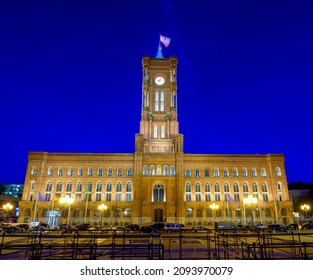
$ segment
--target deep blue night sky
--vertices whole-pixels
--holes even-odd
[[[0,1],[0,183],[24,183],[28,151],[65,152],[134,153],[134,135],[139,132],[141,109],[142,55],[156,56],[160,33],[171,38],[171,45],[163,50],[163,56],[168,57],[175,54],[178,58],[178,119],[180,123],[180,133],[185,135],[185,153],[247,153],[252,154],[281,153],[285,154],[288,181],[313,182],[312,162],[313,156],[312,132],[313,56],[313,1],[277,1],[273,0],[251,1],[154,1]]]

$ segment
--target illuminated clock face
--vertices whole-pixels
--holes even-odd
[[[163,77],[156,77],[155,82],[157,85],[163,85],[165,81]]]

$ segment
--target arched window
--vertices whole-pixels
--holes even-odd
[[[157,90],[155,93],[155,111],[159,111],[159,93]]]
[[[163,168],[163,174],[164,176],[168,176],[168,166],[165,165]]]
[[[243,168],[242,171],[242,175],[243,177],[247,177],[247,172],[246,168]]]
[[[254,177],[258,176],[257,175],[256,170],[255,168],[252,168],[251,172],[251,176]]]
[[[225,167],[223,171],[224,177],[228,177],[229,175],[227,167],[226,169]]]
[[[112,201],[112,182],[107,182],[106,187],[106,201]]]
[[[214,168],[214,177],[218,177],[219,176],[219,172],[218,168]]]
[[[100,168],[98,168],[97,175],[99,176],[103,176],[103,170],[100,166]]]
[[[200,177],[200,170],[198,169],[196,169],[195,173],[196,177]]]
[[[127,182],[126,185],[126,201],[132,201],[132,184],[131,182]]]
[[[261,168],[260,173],[261,177],[265,177],[266,176],[266,172],[264,168]]]
[[[70,167],[68,170],[68,176],[73,176],[73,168]]]
[[[258,192],[258,187],[256,182],[253,182],[253,192],[256,193]]]
[[[205,201],[207,202],[211,201],[210,185],[208,182],[207,182],[205,184]]]
[[[112,176],[113,175],[113,171],[112,168],[108,168],[108,176]]]
[[[46,192],[51,192],[52,188],[52,182],[47,182],[46,188]]]
[[[160,165],[158,165],[157,168],[156,175],[162,175],[162,169]]]
[[[205,170],[205,177],[209,177],[209,169],[207,167]]]
[[[196,182],[196,201],[199,202],[201,201],[201,187],[200,182]]]
[[[226,181],[224,184],[224,192],[229,192],[230,191],[229,186],[229,185]]]
[[[118,202],[122,200],[122,184],[121,182],[117,182],[116,189],[116,201],[118,201]]]
[[[150,168],[150,175],[155,175],[155,169],[154,165],[151,165]]]
[[[70,194],[72,191],[72,182],[67,182],[66,189],[66,194]]]
[[[55,193],[56,195],[60,195],[62,191],[62,183],[60,182],[58,182],[56,186],[56,190]]]
[[[58,171],[58,176],[63,176],[63,169],[61,166]]]
[[[244,182],[243,185],[243,191],[245,194],[246,192],[248,196],[249,190],[249,188],[247,182]]]
[[[280,182],[279,181],[277,185],[278,187],[278,191],[281,192],[282,191],[282,187]]]
[[[191,186],[190,182],[186,182],[185,189],[185,201],[190,202],[191,200]]]
[[[130,177],[132,176],[132,168],[128,168],[127,171],[127,176]]]
[[[122,168],[118,168],[117,175],[118,176],[122,176]]]
[[[75,198],[77,201],[81,201],[82,195],[82,181],[81,183],[80,181],[76,183],[76,191]]]
[[[86,187],[86,201],[91,201],[92,191],[92,184],[91,182],[87,182]]]
[[[90,166],[88,169],[88,176],[93,176],[93,170]]]
[[[153,192],[153,202],[165,202],[165,199],[164,190],[163,186],[159,185],[158,185],[154,187]]]
[[[187,168],[186,171],[186,177],[190,177],[191,175],[191,173],[190,168]]]
[[[38,167],[36,166],[35,165],[32,169],[31,174],[33,175],[37,175],[38,171]]]
[[[174,176],[175,174],[175,167],[174,166],[170,166],[170,176]]]
[[[48,176],[53,176],[53,167],[49,167],[48,170]]]
[[[276,167],[275,172],[276,172],[276,176],[281,176],[281,169],[278,167]]]
[[[214,186],[214,191],[216,192],[220,192],[220,188],[219,183],[216,182]]]
[[[148,175],[148,166],[144,165],[146,166],[143,166],[143,175],[146,176]]]
[[[237,168],[233,168],[233,177],[238,177],[238,172]]]
[[[96,188],[96,192],[102,192],[102,182],[97,182]]]
[[[78,176],[83,176],[83,169],[81,166],[78,170]]]

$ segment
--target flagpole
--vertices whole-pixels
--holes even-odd
[[[229,217],[229,195],[231,194],[227,193],[226,210],[227,208],[227,220]]]
[[[274,206],[275,221],[275,223],[278,223],[277,211],[276,198],[275,194],[273,194]]]
[[[263,224],[262,219],[262,213],[261,208],[260,199],[258,199],[259,210],[260,216],[260,224]]]
[[[86,194],[86,201],[85,212],[84,219],[84,223],[87,223],[87,216],[88,202],[88,198],[89,198]]]

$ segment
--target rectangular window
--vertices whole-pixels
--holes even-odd
[[[130,193],[126,193],[126,200],[127,202],[132,201],[132,194]]]
[[[156,126],[154,126],[154,137],[153,135],[154,139],[156,139],[158,138],[158,127]]]
[[[165,127],[163,124],[161,127],[161,138],[164,139],[165,137]]]
[[[116,193],[116,201],[119,202],[121,201],[122,194],[120,193]]]
[[[164,91],[161,91],[160,96],[160,111],[164,111]]]
[[[155,93],[155,111],[159,111],[159,93],[157,90]]]

